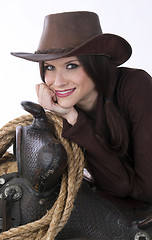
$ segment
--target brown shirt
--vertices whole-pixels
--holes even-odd
[[[74,126],[69,125],[65,119],[63,122],[63,130],[62,134],[64,138],[68,139],[76,143],[80,146],[85,149],[85,158],[97,185],[101,189],[115,196],[122,197],[130,196],[136,199],[152,202],[152,78],[145,72],[146,71],[122,67],[118,69],[119,73],[118,86],[117,84],[116,96],[119,109],[123,112],[128,123],[130,140],[128,153],[131,159],[132,171],[128,170],[121,159],[107,151],[98,140],[96,133],[101,136],[106,133],[105,118],[103,108],[103,96],[99,94],[96,110],[95,120],[94,121],[86,114],[79,109],[78,110],[78,120]]]

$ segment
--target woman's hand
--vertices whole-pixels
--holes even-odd
[[[74,107],[73,107],[66,109],[62,107],[57,103],[57,99],[55,94],[45,83],[41,83],[36,85],[36,90],[38,98],[38,101],[39,103],[43,108],[48,110],[61,116],[67,120],[71,125],[74,125],[76,123],[78,116],[78,114]]]

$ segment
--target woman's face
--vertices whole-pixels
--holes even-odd
[[[91,78],[87,75],[77,57],[74,56],[72,57],[61,58],[56,60],[52,60],[44,62],[45,76],[45,82],[47,85],[55,94],[59,105],[64,108],[69,108],[75,105],[79,106],[85,110],[93,110],[91,109],[95,102],[97,97],[97,92],[95,88],[95,85]]]

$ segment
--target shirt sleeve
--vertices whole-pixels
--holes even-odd
[[[103,190],[115,196],[123,197],[128,196],[131,190],[131,182],[130,177],[127,170],[120,160],[114,155],[106,151],[104,147],[100,143],[94,131],[93,124],[86,114],[79,110],[78,115],[78,120],[76,124],[72,127],[65,119],[63,122],[63,130],[62,135],[63,137],[72,141],[76,143],[81,147],[85,149],[85,158],[90,171],[98,187]]]

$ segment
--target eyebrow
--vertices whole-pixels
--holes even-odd
[[[50,63],[44,62],[44,65],[52,65]]]
[[[77,59],[73,60],[71,60],[67,62],[64,63],[66,64],[77,61],[78,62],[80,61]]]

